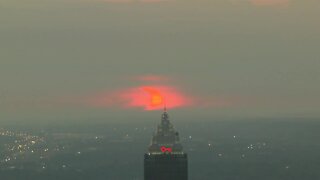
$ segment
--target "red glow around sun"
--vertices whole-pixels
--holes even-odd
[[[148,93],[149,97],[149,105],[153,107],[159,106],[163,106],[165,102],[164,103],[164,98],[161,94],[156,88],[148,87],[143,87],[142,90],[147,93]]]
[[[163,109],[166,104],[167,109],[168,108],[175,108],[188,105],[190,103],[187,99],[187,98],[183,96],[183,94],[174,88],[173,87],[165,86],[143,86],[135,88],[134,88],[122,93],[122,99],[126,101],[125,105],[128,107],[141,107],[146,110],[154,110]]]
[[[208,96],[188,94],[186,94],[180,89],[184,88],[174,81],[170,77],[153,75],[148,75],[146,76],[131,77],[127,78],[132,82],[138,81],[139,83],[144,85],[132,87],[123,87],[119,89],[108,90],[85,97],[79,97],[75,98],[75,103],[84,104],[91,107],[101,108],[126,109],[141,109],[150,111],[153,110],[162,110],[165,106],[169,109],[181,108],[195,106],[203,108],[204,107],[208,108],[227,107],[234,106],[240,103],[243,100],[239,97]],[[169,84],[175,83],[176,86],[168,85]],[[152,84],[158,84],[156,85],[150,85]]]

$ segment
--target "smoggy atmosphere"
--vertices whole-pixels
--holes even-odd
[[[319,180],[320,140],[320,0],[22,0],[0,0],[0,180]]]
[[[178,116],[190,121],[194,121],[192,116],[216,118],[255,118],[294,117],[319,118],[320,96],[320,62],[319,58],[320,36],[320,2],[316,0],[151,0],[33,0],[26,1],[10,0],[1,0],[0,5],[0,113],[1,121],[25,121],[23,122],[99,119],[128,122],[128,117],[154,117],[164,105]]]

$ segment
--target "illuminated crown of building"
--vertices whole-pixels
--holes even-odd
[[[179,134],[174,128],[172,124],[171,124],[169,120],[169,116],[165,108],[163,113],[162,115],[161,122],[157,127],[157,129],[155,133],[152,138],[151,143],[149,147],[149,153],[153,154],[170,153],[174,153],[172,154],[179,153],[179,154],[183,153],[183,149],[181,143],[180,144]]]

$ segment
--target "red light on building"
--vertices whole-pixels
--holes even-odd
[[[160,149],[163,153],[167,152],[171,153],[172,152],[172,148],[168,148],[164,146],[163,145]]]

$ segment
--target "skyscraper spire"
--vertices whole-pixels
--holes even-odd
[[[174,153],[183,154],[183,150],[182,146],[180,142],[179,134],[174,128],[172,124],[169,119],[169,116],[167,112],[166,106],[165,105],[164,110],[164,111],[161,117],[161,121],[157,127],[157,129],[155,133],[152,138],[151,143],[148,149],[150,154],[155,153],[161,153],[162,151],[161,147],[166,146],[164,147],[169,148],[171,149],[170,153]]]
[[[163,112],[160,124],[158,125],[155,133],[153,136],[147,152],[144,157],[144,180],[188,180],[188,159],[187,155],[183,150],[183,148],[180,142],[179,134],[174,128],[169,119],[169,116],[167,112],[166,102],[164,100],[164,112]]]

